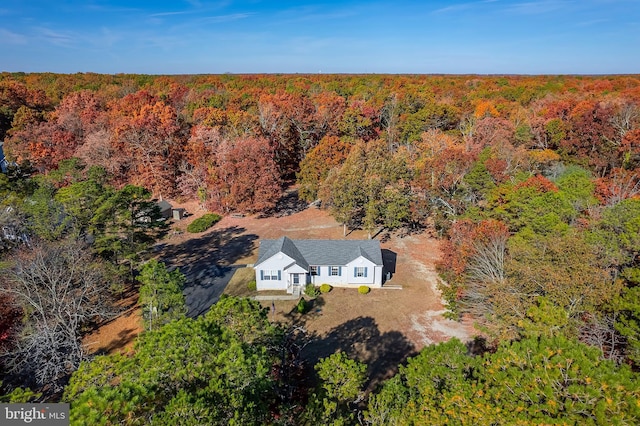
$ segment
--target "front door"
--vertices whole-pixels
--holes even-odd
[[[295,273],[297,274],[292,274],[292,291],[293,295],[298,296],[301,294],[300,279],[299,274]]]

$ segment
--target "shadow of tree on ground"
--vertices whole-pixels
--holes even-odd
[[[229,281],[237,269],[246,265],[234,265],[237,261],[252,254],[258,236],[254,234],[243,234],[247,229],[237,226],[232,226],[227,228],[215,229],[198,238],[194,238],[177,245],[161,245],[156,250],[161,253],[159,260],[163,262],[170,268],[178,268],[186,276],[186,282],[184,290],[188,311],[187,315],[193,317],[203,314],[218,300]]]
[[[311,375],[313,367],[319,360],[339,351],[344,352],[350,357],[368,365],[368,381],[366,385],[367,390],[373,390],[378,384],[392,376],[397,372],[399,365],[405,362],[408,357],[413,356],[417,353],[413,344],[401,333],[397,331],[381,332],[373,317],[359,317],[347,321],[331,330],[324,336],[312,336],[311,340],[302,351],[302,356],[308,364]]]
[[[290,188],[285,191],[273,208],[266,211],[260,217],[281,217],[286,216],[303,211],[308,207],[308,203],[305,201],[298,198],[298,190]]]

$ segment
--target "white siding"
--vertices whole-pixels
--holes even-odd
[[[287,290],[287,274],[282,271],[293,262],[293,259],[281,253],[279,253],[257,265],[254,266],[256,273],[256,286],[257,290]],[[264,271],[272,271],[270,270],[280,271],[280,280],[265,280],[261,278]]]
[[[346,265],[319,265],[319,274],[310,276],[310,282],[318,286],[325,283],[335,286],[352,286],[367,285],[373,287],[381,287],[382,281],[382,266],[378,266],[364,257],[360,257]],[[339,266],[340,276],[330,276],[330,266]],[[366,268],[366,276],[356,277],[355,268],[358,267]]]
[[[382,279],[382,266],[378,266],[369,260],[361,256],[346,265],[348,271],[350,284],[363,285],[367,285],[373,287],[381,287]],[[366,276],[358,277],[356,275],[356,268],[366,268]]]
[[[318,275],[304,275],[304,269],[297,265],[293,259],[283,253],[279,253],[255,266],[257,290],[281,290],[290,291],[291,273],[300,273],[302,288],[307,281],[317,286],[325,283],[334,286],[355,286],[366,285],[372,287],[381,287],[383,275],[382,266],[374,263],[362,256],[355,259],[346,265],[309,265],[318,267]],[[274,275],[279,272],[279,279],[271,280],[263,279],[264,271],[275,271]],[[339,275],[331,275],[331,267],[337,267]],[[363,276],[356,276],[356,268],[363,268]]]
[[[314,265],[319,267],[319,271],[318,275],[311,276],[311,282],[318,286],[325,283],[333,285],[346,284],[348,279],[346,273],[347,275],[346,267],[341,265]],[[334,276],[330,275],[330,268],[333,266],[338,267],[339,276]]]

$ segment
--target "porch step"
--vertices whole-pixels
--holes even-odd
[[[401,290],[403,289],[402,285],[388,284],[384,284],[381,288],[382,289],[399,290]]]

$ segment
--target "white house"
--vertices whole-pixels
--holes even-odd
[[[320,285],[326,283],[334,286],[345,287],[365,285],[372,287],[381,287],[383,279],[383,260],[379,241],[375,240],[292,240],[286,237],[282,237],[276,240],[261,240],[259,249],[258,260],[254,265],[257,290],[284,290],[292,294],[300,294],[302,288],[309,283]]]

